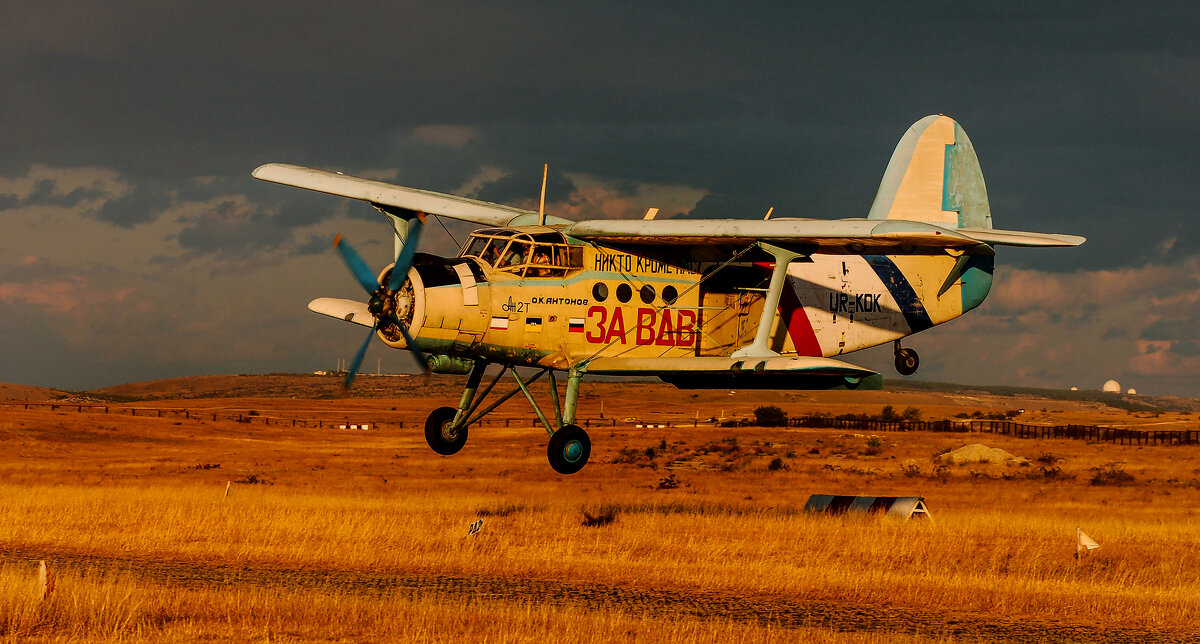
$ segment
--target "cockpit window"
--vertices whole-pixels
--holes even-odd
[[[471,256],[482,257],[484,249],[491,240],[486,237],[471,237],[461,253],[460,256]]]
[[[495,263],[495,268],[514,268],[522,266],[528,263],[530,244],[526,242],[518,241],[512,241],[501,254],[499,262]]]
[[[474,232],[463,247],[460,256],[473,256],[496,269],[525,277],[562,277],[571,269],[582,268],[582,248],[576,248],[574,253],[560,232],[553,231],[528,233],[515,230],[495,229],[486,229]]]

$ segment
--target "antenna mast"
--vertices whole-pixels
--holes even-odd
[[[543,178],[541,188],[541,193],[539,205],[539,225],[545,226],[545,216],[544,209],[548,168],[548,164],[544,164]]]

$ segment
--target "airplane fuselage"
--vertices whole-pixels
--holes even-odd
[[[529,262],[515,270],[471,253],[470,241],[458,258],[444,260],[454,267],[455,279],[425,280],[422,319],[411,319],[420,345],[433,353],[564,369],[593,357],[660,358],[727,356],[752,343],[760,320],[773,262],[755,261],[724,263],[651,258],[630,251],[563,239],[575,255],[551,271]],[[982,303],[991,285],[992,256],[968,257],[960,274],[947,285],[946,280],[961,261],[958,256],[942,253],[901,255],[814,255],[791,263],[769,337],[770,350],[781,355],[832,357],[893,341],[962,315]],[[545,226],[502,230],[504,234],[546,233]],[[392,346],[405,347],[401,338],[388,338],[385,330],[380,333]],[[430,271],[420,263],[412,271],[423,274]]]

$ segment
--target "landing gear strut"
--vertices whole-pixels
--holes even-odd
[[[914,374],[917,370],[920,364],[919,357],[916,351],[910,348],[902,348],[898,339],[894,344],[895,360],[895,367],[898,373],[902,375],[907,376]]]
[[[500,405],[518,393],[524,393],[550,437],[547,449],[547,457],[552,468],[562,474],[573,474],[582,469],[590,457],[590,439],[587,433],[574,423],[582,372],[573,369],[569,371],[565,399],[560,403],[554,371],[546,367],[526,381],[514,370],[510,371],[518,386],[478,412],[479,405],[511,367],[505,366],[488,385],[479,391],[484,371],[489,363],[478,359],[472,369],[458,407],[443,407],[434,411],[427,420],[425,430],[426,441],[437,454],[450,455],[458,452],[466,442],[469,426],[477,422]],[[549,376],[554,414],[554,425],[547,417],[530,392],[529,385],[545,374]]]

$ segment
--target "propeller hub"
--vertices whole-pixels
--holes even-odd
[[[379,318],[383,311],[385,303],[388,300],[386,291],[381,290],[372,294],[367,305],[368,311],[377,318]]]

